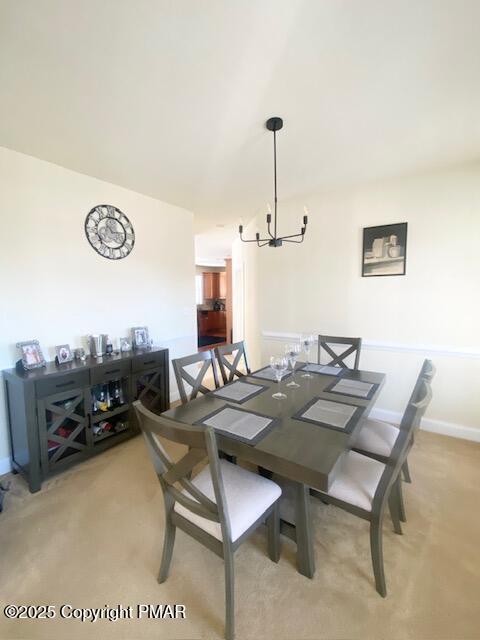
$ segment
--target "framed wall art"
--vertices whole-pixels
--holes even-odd
[[[362,273],[362,277],[406,275],[406,268],[407,230],[407,223],[400,223],[371,227],[363,228]]]

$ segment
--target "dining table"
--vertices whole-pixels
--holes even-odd
[[[242,416],[262,416],[265,424],[269,418],[269,425],[252,439],[242,438],[224,428],[216,429],[218,448],[227,455],[257,466],[262,473],[279,477],[288,482],[294,505],[292,521],[283,524],[282,531],[295,540],[297,547],[296,561],[298,572],[311,579],[315,572],[314,552],[310,510],[311,490],[327,492],[342,468],[342,462],[347,452],[354,447],[356,436],[378,397],[386,378],[384,373],[324,366],[297,362],[294,372],[286,372],[281,382],[277,382],[270,367],[264,367],[184,404],[176,406],[161,414],[170,420],[190,425],[216,424],[215,417],[225,412]],[[238,382],[252,386],[252,394],[239,400],[238,390],[246,393],[250,388],[238,386]],[[278,399],[271,396],[279,389],[286,397]],[[292,376],[298,387],[288,386],[292,381]]]

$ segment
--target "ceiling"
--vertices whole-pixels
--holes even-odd
[[[202,234],[222,223],[229,229],[255,215],[272,196],[272,135],[263,128],[267,116],[283,116],[286,125],[278,136],[279,198],[287,198],[374,179],[477,159],[480,154],[480,2],[474,0],[74,0],[0,0],[0,144],[190,209],[196,214],[196,230]]]

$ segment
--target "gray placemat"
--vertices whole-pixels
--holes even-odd
[[[302,413],[300,417],[306,418],[314,421],[344,429],[358,407],[320,399],[313,403],[307,410]]]
[[[276,376],[274,372],[269,365],[251,374],[249,377],[254,377],[264,379],[271,381],[276,381]],[[291,371],[287,370],[282,376],[281,380],[282,380],[291,375]]]
[[[232,401],[241,403],[262,392],[268,387],[241,381],[236,381],[212,392],[213,395]]]
[[[323,427],[342,432],[351,433],[355,426],[361,418],[366,408],[331,400],[321,397],[316,397],[311,400],[292,416],[294,419],[314,424],[318,426]]]
[[[337,382],[332,388],[331,390],[336,392],[359,397],[366,398],[369,394],[374,385],[369,383],[347,379],[342,379]]]
[[[302,370],[315,373],[338,376],[345,370],[341,367],[337,367],[328,365],[323,365],[312,363],[304,366]]]
[[[252,443],[258,440],[264,430],[268,429],[275,422],[274,418],[247,411],[236,407],[225,406],[199,421],[199,423],[209,426],[233,437]]]

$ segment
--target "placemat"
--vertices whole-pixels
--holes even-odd
[[[247,443],[253,445],[260,441],[277,423],[278,419],[274,418],[238,407],[234,407],[227,404],[199,420],[194,424],[212,426],[218,432],[227,436]]]
[[[298,369],[301,370],[319,374],[327,375],[331,375],[338,376],[343,374],[346,370],[345,368],[328,365],[323,365],[314,363],[310,363],[307,365],[303,365]]]
[[[269,365],[253,373],[249,374],[249,377],[264,379],[271,381],[276,381],[276,377],[274,372]],[[282,376],[281,381],[290,376],[292,372],[288,369]]]
[[[292,418],[335,430],[350,433],[360,418],[365,409],[364,407],[359,407],[330,400],[324,398],[316,397],[309,402],[296,413]]]
[[[212,395],[241,404],[261,393],[270,387],[263,385],[255,384],[237,380],[224,386],[219,389],[213,391]]]
[[[333,382],[324,389],[325,392],[333,393],[341,395],[359,398],[368,400],[372,398],[378,388],[378,384],[349,379],[348,377],[344,377],[340,380],[337,380]]]

